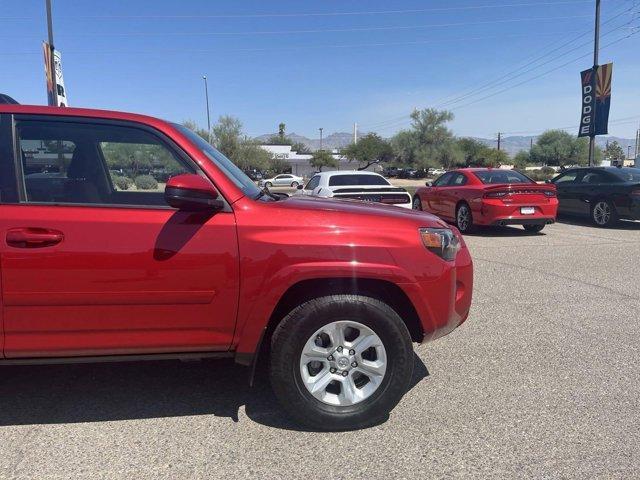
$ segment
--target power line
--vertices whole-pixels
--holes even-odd
[[[571,64],[583,58],[591,55],[591,53],[587,53],[562,64],[533,77],[527,79],[514,85],[505,88],[498,91],[457,107],[450,108],[452,110],[457,110],[477,103],[517,87],[546,75]],[[629,38],[638,32],[634,32],[607,44],[600,48],[603,49],[618,43]]]
[[[164,55],[168,53],[198,54],[213,53],[250,52],[288,51],[293,50],[343,48],[347,49],[356,48],[375,47],[398,46],[421,45],[452,42],[506,38],[527,37],[531,35],[522,33],[524,34],[492,35],[488,36],[462,37],[403,42],[385,42],[346,44],[301,45],[285,47],[258,47],[254,48],[216,49],[185,49],[121,50],[65,51],[65,55],[90,55],[94,56],[101,55],[155,54]],[[0,52],[0,56],[8,56],[41,55],[41,52],[32,51],[28,52]],[[562,32],[549,32],[537,35],[553,36],[568,33],[564,31]]]
[[[573,38],[559,46],[533,59],[528,61],[521,66],[504,74],[496,79],[480,85],[469,91],[464,92],[462,95],[458,94],[449,95],[435,102],[435,106],[451,105],[482,92],[490,89],[522,75],[551,62],[577,49],[576,47],[534,68],[525,71],[517,75],[513,76],[517,72],[533,64],[568,45],[591,33],[589,30]],[[388,119],[384,121],[371,125],[364,125],[368,128],[376,128],[383,127],[387,128],[394,127],[406,122],[410,115],[406,114],[401,116]],[[607,24],[634,9],[636,3],[634,0],[634,4],[630,7],[625,9],[624,6],[622,11],[606,20],[603,24]],[[618,29],[632,22],[633,20],[616,28]],[[617,30],[613,29],[608,32],[605,35]],[[587,44],[585,43],[578,46],[578,48]],[[506,78],[508,79],[500,82],[499,81]]]
[[[361,27],[294,30],[271,30],[236,32],[156,32],[90,33],[62,33],[58,36],[73,37],[160,37],[183,36],[237,36],[302,34],[325,33],[368,32],[378,31],[411,30],[416,30],[428,28],[438,28],[462,26],[515,23],[535,21],[546,21],[581,18],[590,18],[590,15],[574,15],[570,16],[554,16],[491,20],[471,22],[462,22],[401,26]],[[23,38],[39,37],[39,34],[16,35],[4,34],[0,37]]]
[[[185,19],[218,18],[222,19],[239,18],[267,18],[316,17],[326,17],[372,15],[384,15],[411,14],[433,12],[465,11],[470,10],[512,8],[570,5],[589,3],[593,0],[565,0],[567,1],[544,2],[536,2],[501,4],[450,7],[441,7],[421,9],[388,10],[374,11],[326,12],[294,13],[269,13],[247,14],[194,14],[172,15],[65,15],[63,19],[81,18],[86,19]],[[20,16],[1,16],[0,20],[21,19],[35,19],[40,17]]]

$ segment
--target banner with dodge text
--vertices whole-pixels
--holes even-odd
[[[579,132],[578,137],[599,135],[608,133],[608,121],[610,108],[612,84],[612,74],[613,64],[609,63],[581,72],[582,99],[581,116]]]

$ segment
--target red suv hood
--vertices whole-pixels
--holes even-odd
[[[315,212],[327,212],[327,214],[334,214],[338,213],[351,214],[360,216],[381,217],[400,221],[405,220],[414,223],[418,223],[423,226],[442,227],[449,227],[444,221],[437,217],[426,212],[411,210],[395,206],[357,200],[326,198],[322,198],[307,196],[293,196],[279,202],[283,208],[290,208],[298,210],[311,210]]]

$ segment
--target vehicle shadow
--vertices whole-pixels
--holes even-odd
[[[252,388],[248,384],[249,370],[229,360],[205,360],[198,362],[158,361],[115,363],[33,366],[0,366],[0,426],[43,424],[58,424],[204,415],[227,417],[237,423],[239,408],[244,405],[246,414],[252,421],[272,427],[290,430],[305,430],[288,419],[277,401],[266,378],[258,377]],[[429,374],[427,367],[414,352],[414,372],[411,389]]]
[[[482,226],[480,227],[476,227],[473,232],[464,234],[465,236],[474,237],[510,237],[545,236],[545,231],[539,232],[529,232],[518,226]]]
[[[578,216],[571,216],[564,214],[557,217],[557,222],[563,224],[595,228],[601,230],[630,230],[628,231],[640,230],[640,221],[621,220],[611,227],[601,228],[596,226],[590,219]]]

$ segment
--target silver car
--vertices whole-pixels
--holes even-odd
[[[280,187],[291,187],[295,188],[303,184],[303,178],[301,177],[290,174],[280,174],[272,178],[260,180],[259,185],[263,186],[268,188],[273,186]]]

